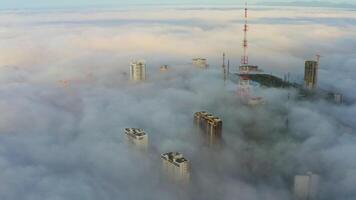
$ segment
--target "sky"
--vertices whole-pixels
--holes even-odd
[[[111,6],[136,5],[146,4],[150,5],[151,4],[155,5],[170,4],[206,5],[215,4],[243,4],[243,0],[168,0],[133,0],[129,1],[121,0],[74,0],[76,1],[68,0],[49,0],[45,1],[41,0],[2,0],[0,3],[0,8],[3,9],[10,8],[14,9],[31,8],[52,8],[75,7]],[[323,1],[325,0],[319,1],[307,0],[303,1],[285,0],[252,0],[248,2],[251,4],[260,3],[282,2],[284,3],[293,2],[297,2],[301,5],[306,2],[315,2],[312,4],[316,6],[319,5],[328,5],[324,3],[332,3],[336,5],[341,4],[355,4],[356,0],[349,0],[339,1],[335,0]]]
[[[270,7],[250,9],[249,44],[250,63],[258,65],[263,71],[282,77],[289,72],[293,81],[303,83],[304,60],[314,59],[317,53],[322,55],[320,66],[319,85],[322,90],[343,93],[348,104],[339,105],[323,100],[301,100],[295,90],[255,87],[252,94],[264,97],[265,105],[258,107],[249,107],[242,103],[237,96],[238,86],[234,74],[224,85],[221,67],[222,52],[226,52],[231,64],[231,72],[236,72],[242,52],[243,9],[237,7],[223,6],[205,8],[184,6],[170,7],[90,9],[30,10],[8,10],[0,12],[0,114],[0,200],[69,200],[86,199],[90,200],[145,199],[154,200],[177,199],[232,200],[238,197],[248,200],[292,200],[294,175],[311,171],[321,176],[319,195],[319,200],[356,200],[356,161],[353,156],[356,149],[356,102],[356,53],[356,13],[350,9]],[[214,149],[204,143],[204,138],[193,128],[193,112],[206,110],[223,119],[223,148]],[[180,151],[191,162],[192,184],[180,185],[167,179],[161,169],[160,154],[169,151]],[[127,143],[123,130],[128,127],[144,128],[149,136],[149,151],[144,153]],[[147,62],[147,82],[135,83],[129,81],[129,65],[131,61],[143,59]],[[210,65],[207,70],[195,69],[190,62],[193,57],[206,57]],[[167,63],[171,69],[165,73],[159,73],[159,67]],[[287,113],[289,117],[288,131],[285,124]],[[67,86],[63,85],[64,80],[70,81]],[[289,92],[292,98],[287,102]]]

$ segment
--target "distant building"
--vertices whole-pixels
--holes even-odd
[[[164,172],[171,178],[178,181],[188,182],[190,178],[190,169],[189,162],[181,153],[177,152],[171,152],[163,154],[162,153],[161,158]]]
[[[160,72],[165,72],[169,70],[169,66],[167,65],[162,65],[160,68]]]
[[[144,61],[135,61],[131,63],[130,68],[130,79],[134,81],[142,81],[146,80],[146,65]]]
[[[129,141],[131,143],[141,148],[147,148],[148,144],[148,137],[146,133],[145,133],[143,129],[133,128],[125,128],[125,134],[126,134]]]
[[[202,111],[194,114],[194,122],[195,126],[199,128],[203,133],[207,135],[208,141],[210,145],[214,144],[220,141],[222,133],[222,125],[223,123],[221,119],[208,113],[209,112]]]
[[[337,104],[342,104],[343,102],[343,95],[339,93],[335,93],[333,94],[334,100],[334,102]]]
[[[294,199],[297,200],[314,200],[317,198],[319,183],[319,176],[310,172],[309,172],[305,175],[299,175],[295,176],[294,183]]]
[[[208,66],[207,59],[203,58],[194,58],[193,60],[192,58],[193,64],[193,65],[199,68],[207,68]]]
[[[305,72],[304,77],[305,87],[312,90],[312,89],[316,89],[317,85],[318,71],[318,62],[316,61],[306,61],[305,64]]]

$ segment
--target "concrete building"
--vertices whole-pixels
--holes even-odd
[[[193,61],[193,65],[199,68],[207,68],[208,66],[207,59],[203,58],[193,58],[192,61]]]
[[[317,85],[318,73],[318,62],[316,61],[306,61],[305,64],[305,70],[304,79],[305,87],[311,90],[314,89],[316,89]]]
[[[142,81],[146,80],[146,65],[144,61],[135,61],[131,63],[130,68],[130,79],[134,81]]]
[[[299,175],[295,176],[294,183],[294,199],[297,200],[313,200],[317,198],[319,183],[319,176],[310,172],[309,172],[305,175]]]
[[[196,127],[197,127],[207,136],[208,142],[210,145],[218,143],[220,141],[222,134],[222,125],[223,123],[221,119],[207,112],[203,111],[199,112],[194,113],[194,123]]]
[[[143,129],[133,128],[125,128],[125,133],[127,136],[129,142],[141,148],[146,149],[148,145],[148,137],[146,133],[145,133]]]
[[[177,181],[188,182],[190,178],[190,167],[189,162],[181,153],[177,152],[170,152],[161,155],[162,165],[164,173],[170,178]]]

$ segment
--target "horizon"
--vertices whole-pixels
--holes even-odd
[[[219,1],[212,0],[207,2],[197,1],[193,2],[191,1],[181,2],[183,1],[162,2],[158,1],[154,2],[150,1],[146,2],[141,0],[126,2],[114,2],[111,0],[102,1],[80,2],[67,1],[55,2],[39,2],[36,0],[32,0],[28,1],[16,0],[18,1],[4,2],[0,2],[0,10],[15,9],[51,9],[90,8],[94,8],[96,7],[101,8],[118,7],[122,6],[126,7],[145,6],[243,6],[245,1],[241,0],[238,2],[227,0],[223,2]],[[256,0],[258,1],[248,2],[249,5],[254,6],[287,6],[294,7],[313,6],[311,7],[345,8],[356,7],[356,0],[348,1],[318,1],[310,0],[300,1],[290,0],[270,1]]]

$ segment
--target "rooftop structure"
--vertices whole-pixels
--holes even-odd
[[[221,119],[205,111],[200,111],[202,112],[196,112],[194,115],[194,122],[195,126],[199,128],[201,131],[207,135],[208,143],[211,145],[216,143],[220,140],[222,133],[222,127],[223,123]]]
[[[311,89],[316,89],[317,85],[318,69],[318,65],[319,65],[317,61],[305,61],[305,68],[304,79],[305,87],[308,89],[313,90]]]
[[[319,185],[319,176],[310,172],[309,172],[305,175],[299,175],[295,176],[294,183],[294,196],[295,200],[313,200],[317,198],[318,189]]]
[[[146,133],[145,133],[143,129],[135,128],[125,128],[125,134],[126,134],[129,141],[134,144],[138,146],[143,148],[147,148],[148,142],[148,137]]]
[[[207,60],[208,59],[202,58],[193,58],[192,61],[193,61],[193,65],[199,68],[206,68],[208,67]]]
[[[171,178],[175,179],[174,180],[187,182],[190,178],[190,169],[189,162],[181,153],[177,152],[170,152],[168,153],[162,154],[161,157],[164,172]]]
[[[142,81],[146,80],[146,66],[145,61],[135,61],[131,63],[130,68],[130,79],[134,81]]]
[[[239,70],[240,74],[244,74],[255,73],[262,72],[262,70],[260,70],[259,71],[258,66],[252,65],[241,65],[239,68]]]

